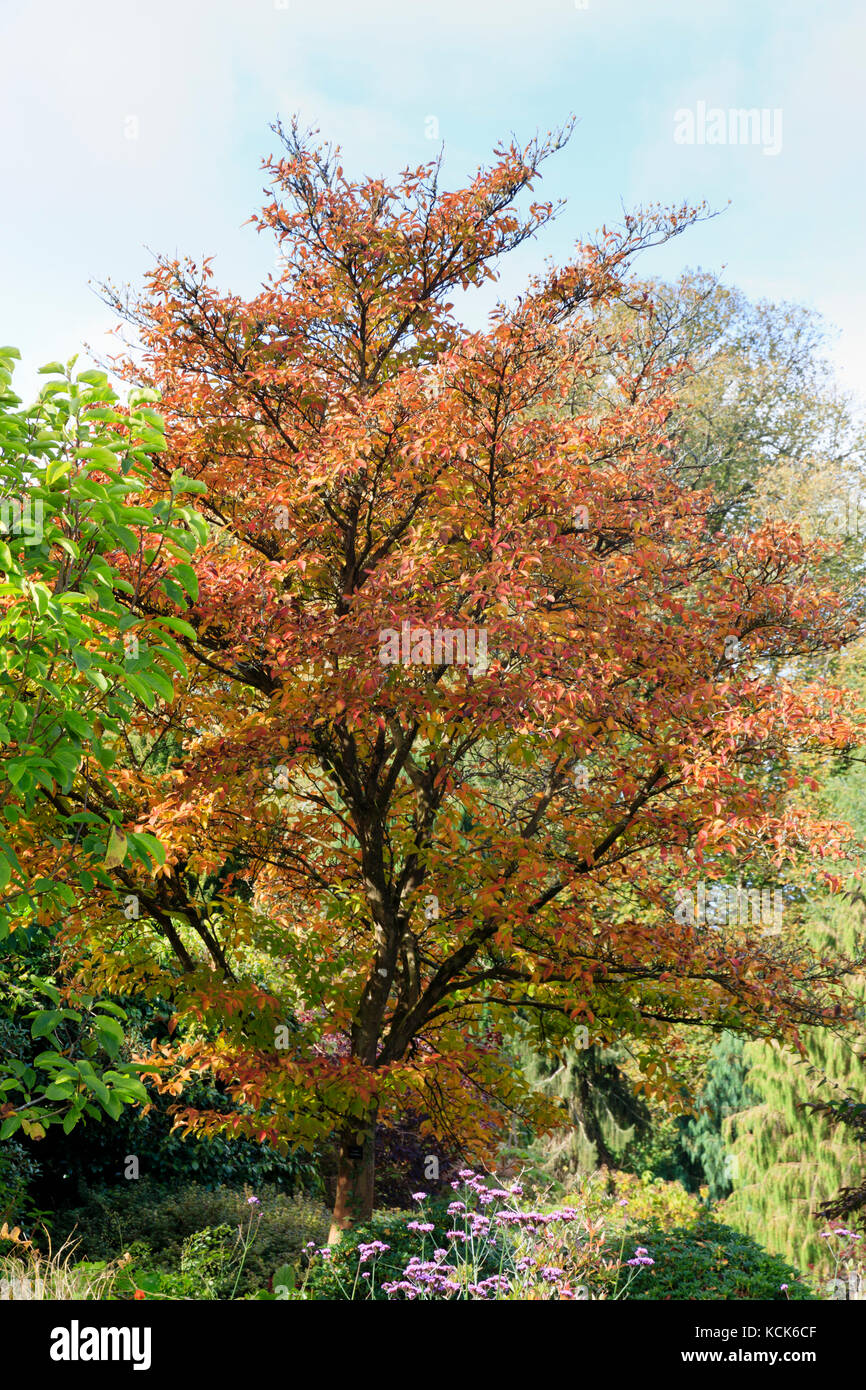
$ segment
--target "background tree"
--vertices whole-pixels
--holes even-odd
[[[685,1155],[699,1169],[698,1185],[707,1185],[709,1199],[715,1202],[726,1197],[731,1191],[735,1166],[731,1161],[730,1138],[736,1134],[736,1116],[747,1107],[754,1098],[747,1082],[749,1068],[745,1057],[743,1039],[725,1032],[716,1041],[710,1053],[705,1084],[697,1099],[696,1113],[683,1122],[680,1141]]]
[[[524,1144],[523,1152],[540,1174],[567,1186],[601,1167],[624,1167],[623,1156],[633,1140],[647,1137],[650,1126],[650,1111],[634,1090],[634,1081],[623,1069],[620,1048],[571,1047],[553,1056],[518,1043],[515,1054],[534,1088],[558,1101],[564,1113],[560,1127],[548,1136],[514,1134],[508,1152],[521,1155],[521,1137]]]
[[[675,372],[669,384],[674,410],[669,426],[677,439],[675,470],[684,485],[701,489],[711,484],[717,496],[714,524],[747,528],[766,519],[789,520],[796,516],[803,533],[844,542],[843,565],[859,570],[862,557],[855,544],[863,528],[864,427],[854,401],[837,387],[828,353],[829,331],[818,313],[791,302],[755,301],[709,272],[687,271],[674,283],[651,279],[635,284],[629,297],[603,309],[597,317],[608,360],[608,371],[575,383],[568,402],[572,410],[604,409],[615,394],[622,362],[634,376],[662,369]]]
[[[677,442],[671,465],[684,488],[714,488],[710,525],[745,532],[768,519],[785,523],[795,520],[806,536],[819,535],[838,546],[821,559],[821,569],[836,583],[842,601],[859,602],[862,565],[864,431],[853,402],[837,389],[827,354],[827,331],[819,315],[796,304],[751,300],[710,273],[689,271],[672,283],[650,279],[630,285],[628,294],[591,309],[599,337],[598,370],[574,376],[563,409],[567,415],[588,414],[601,419],[621,398],[624,383],[666,370],[672,410],[666,426]],[[731,1191],[721,1119],[743,1106],[740,1039],[728,1034],[715,1044],[710,1033],[705,1050],[694,1051],[688,1071],[694,1100],[705,1076],[700,1116],[666,1122],[664,1108],[654,1108],[651,1136],[635,1134],[627,1161],[696,1186],[706,1183],[714,1200]],[[592,1075],[592,1102],[601,1117],[606,1109],[605,1083],[610,1081],[612,1103],[619,1108],[628,1077],[604,1068]],[[560,1058],[554,1068],[559,1088],[582,1084],[582,1067],[590,1061],[579,1052],[567,1064]],[[592,1153],[577,1131],[550,1141],[556,1150],[580,1149],[585,1162]],[[800,665],[802,677],[835,668],[833,654]]]
[[[746,1044],[744,1052],[754,1102],[725,1126],[731,1152],[735,1160],[733,1193],[726,1204],[727,1219],[800,1266],[828,1267],[827,1250],[819,1235],[840,1189],[854,1189],[863,1181],[863,1142],[856,1126],[847,1122],[851,1103],[866,1096],[863,1033],[864,1000],[866,996],[862,966],[866,922],[862,884],[861,854],[846,867],[843,893],[830,900],[815,892],[806,910],[807,929],[818,946],[831,945],[862,965],[843,980],[853,1001],[855,1017],[851,1027],[803,1032],[803,1052],[757,1040]],[[822,797],[857,828],[861,845],[866,825],[864,817],[864,769],[861,755],[846,759],[826,785]],[[863,688],[862,648],[850,649],[848,682]]]

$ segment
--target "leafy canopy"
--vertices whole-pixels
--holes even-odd
[[[71,952],[101,988],[139,988],[173,1000],[178,1041],[157,1054],[172,1087],[200,1068],[220,1077],[241,1108],[234,1116],[186,1109],[185,1125],[301,1143],[385,1115],[411,1107],[483,1151],[496,1107],[524,1104],[520,1079],[499,1046],[513,1025],[606,1041],[637,1036],[647,1076],[663,1082],[666,1034],[674,1022],[782,1034],[833,1015],[837,969],[794,933],[773,937],[749,921],[719,933],[674,914],[675,889],[732,876],[754,890],[782,885],[797,864],[843,852],[846,828],[797,806],[802,749],[819,758],[857,742],[862,721],[845,693],[822,680],[796,681],[796,660],[847,643],[860,623],[818,570],[827,546],[776,520],[737,533],[719,525],[711,491],[682,485],[670,389],[678,367],[613,354],[599,312],[628,297],[630,257],[687,229],[700,210],[639,211],[530,282],[517,303],[499,305],[485,331],[470,332],[456,318],[452,296],[492,276],[498,258],[538,231],[554,212],[548,203],[517,207],[565,136],[505,149],[461,191],[443,192],[437,163],[406,172],[395,182],[347,179],[336,151],[319,148],[294,125],[268,166],[273,195],[254,222],[276,240],[282,265],[250,300],[216,291],[211,262],[160,260],[140,300],[107,296],[139,332],[145,356],[127,370],[162,393],[170,447],[154,461],[153,495],[166,496],[177,468],[200,483],[209,537],[196,553],[178,641],[191,670],[172,702],[129,719],[117,811],[124,827],[146,822],[166,850],[153,882],[131,869],[141,917],[125,922],[113,894],[95,882],[66,933]],[[605,380],[604,405],[568,412],[575,383]],[[437,631],[476,640],[474,664],[434,644]],[[170,606],[157,592],[147,602],[156,619]]]

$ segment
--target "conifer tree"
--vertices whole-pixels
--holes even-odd
[[[651,1113],[642,1098],[635,1093],[633,1082],[623,1070],[621,1050],[593,1045],[586,1048],[566,1047],[554,1060],[520,1041],[515,1047],[523,1070],[531,1084],[546,1097],[561,1105],[567,1116],[567,1122],[554,1133],[535,1140],[528,1149],[528,1154],[549,1177],[565,1182],[603,1167],[619,1168],[629,1144],[647,1135]]]
[[[736,1116],[755,1099],[746,1079],[749,1069],[742,1038],[725,1031],[712,1047],[708,1064],[706,1083],[697,1103],[695,1115],[683,1122],[681,1144],[688,1160],[700,1169],[702,1185],[706,1184],[710,1200],[721,1200],[730,1193],[732,1185],[732,1165],[729,1145],[724,1136],[725,1122],[730,1119],[730,1133],[736,1133]]]
[[[866,1063],[862,1038],[846,1030],[804,1030],[805,1057],[776,1042],[752,1041],[744,1046],[749,1088],[758,1096],[755,1105],[725,1121],[724,1130],[733,1159],[734,1192],[726,1204],[726,1219],[801,1267],[827,1267],[827,1253],[820,1234],[827,1222],[820,1212],[841,1189],[862,1183],[864,1168],[863,1148],[856,1130],[830,1110],[814,1109],[852,1097],[866,1098]],[[862,956],[866,927],[866,901],[852,869],[848,892],[833,899],[832,906],[819,899],[807,911],[807,933],[818,950],[830,942],[851,957]],[[831,779],[828,790],[836,813],[846,816],[862,838],[866,820],[863,803],[866,776],[861,763]],[[863,971],[853,973],[848,981],[852,994],[864,1001]]]

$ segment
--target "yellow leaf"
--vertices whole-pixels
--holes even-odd
[[[103,865],[107,870],[118,866],[123,863],[127,852],[127,840],[125,835],[112,827]]]

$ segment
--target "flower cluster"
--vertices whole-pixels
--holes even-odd
[[[637,1247],[635,1251],[635,1256],[627,1261],[627,1265],[635,1267],[640,1266],[651,1266],[655,1263],[653,1259],[649,1257],[646,1248],[642,1247]]]
[[[626,1275],[624,1289],[641,1269],[654,1264],[645,1247],[638,1247],[630,1260],[608,1255],[602,1223],[590,1221],[575,1205],[548,1211],[521,1209],[516,1203],[523,1190],[518,1182],[507,1188],[488,1181],[470,1169],[462,1169],[451,1186],[457,1196],[447,1205],[447,1228],[437,1233],[435,1215],[438,1207],[428,1213],[423,1205],[430,1199],[421,1191],[412,1195],[421,1208],[418,1218],[407,1221],[405,1229],[420,1242],[420,1250],[395,1266],[393,1254],[387,1268],[387,1280],[379,1284],[379,1296],[409,1300],[456,1299],[484,1300],[507,1299],[572,1299],[589,1297],[590,1286],[596,1287],[595,1297],[618,1297],[620,1271]],[[357,1269],[351,1291],[343,1290],[349,1298],[375,1296],[378,1262],[391,1248],[379,1239],[357,1244]]]
[[[382,1284],[383,1291],[390,1296],[401,1292],[411,1300],[420,1296],[428,1298],[436,1297],[447,1298],[460,1291],[460,1285],[455,1268],[445,1262],[447,1251],[437,1249],[436,1256],[433,1261],[426,1261],[418,1257],[412,1257],[403,1273],[403,1279]]]
[[[375,1258],[389,1250],[390,1246],[378,1240],[371,1241],[373,1242],[358,1245],[358,1254],[362,1264],[371,1259]]]

